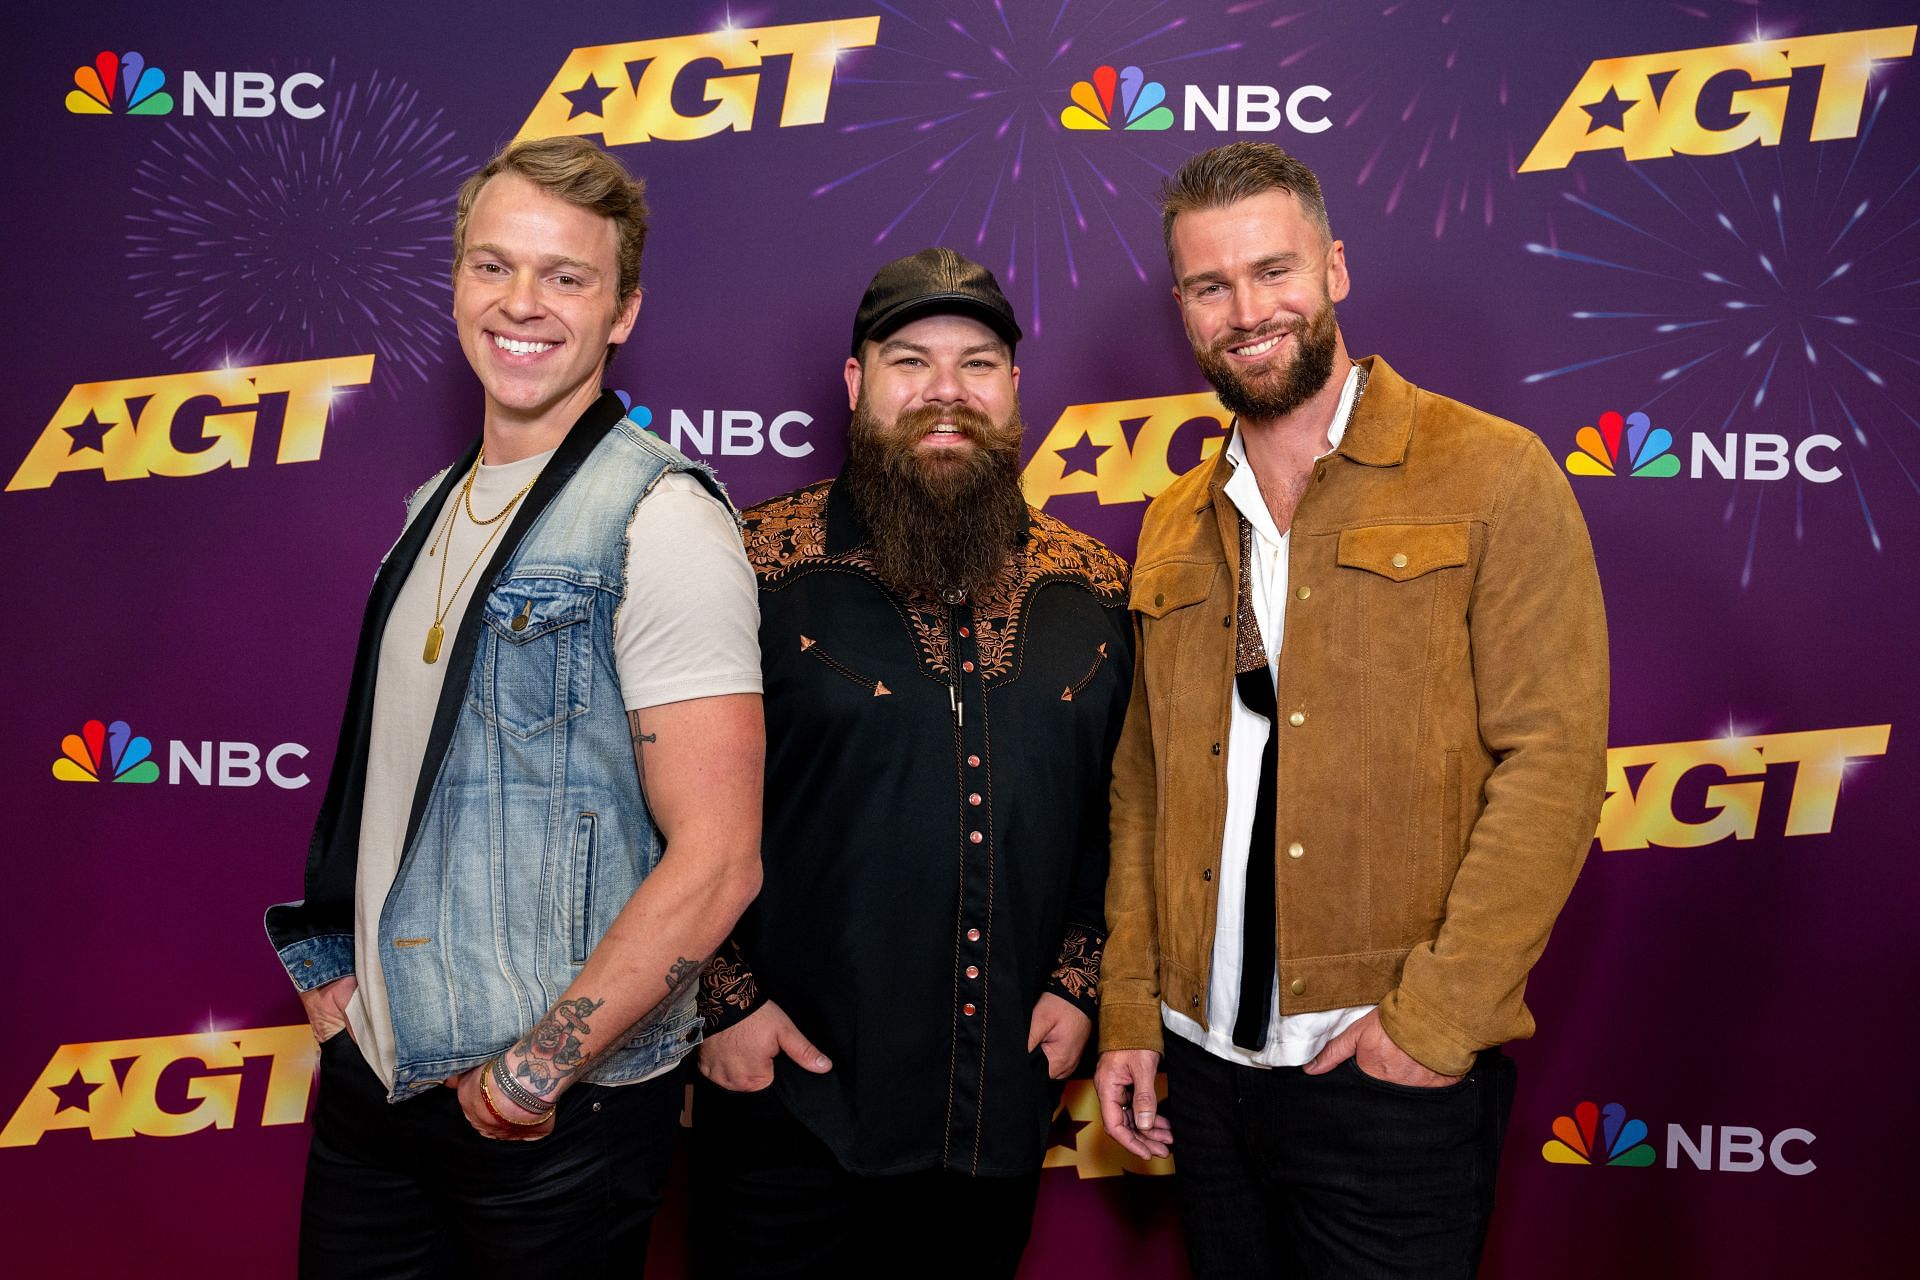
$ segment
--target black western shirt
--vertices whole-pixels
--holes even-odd
[[[907,599],[873,573],[867,530],[842,489],[826,481],[746,511],[744,540],[759,582],[768,748],[762,892],[702,981],[708,1034],[732,1025],[770,998],[834,1061],[830,1073],[816,1076],[778,1058],[774,1090],[854,1173],[881,1174],[940,1168],[976,1175],[1022,1175],[1039,1168],[1057,1092],[1042,1053],[1026,1051],[1030,1017],[1038,997],[1050,991],[1092,1015],[1104,927],[1109,770],[1132,682],[1126,563],[1095,540],[1031,508],[1026,538],[997,582],[974,600]]]

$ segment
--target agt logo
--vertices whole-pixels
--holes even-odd
[[[1818,70],[1809,139],[1818,142],[1857,136],[1868,81],[1877,61],[1906,58],[1914,51],[1915,25],[1771,40],[1693,50],[1594,60],[1519,168],[1520,173],[1562,169],[1581,152],[1620,150],[1630,162],[1681,154],[1699,156],[1728,154],[1753,145],[1778,146],[1794,92],[1806,95],[1808,78],[1794,73]]]
[[[260,406],[277,404],[280,425],[274,463],[317,461],[334,396],[342,389],[369,383],[375,356],[362,355],[77,384],[67,395],[6,486],[6,491],[48,488],[61,473],[99,471],[107,481],[200,475],[224,467],[244,468],[252,461]]]
[[[600,137],[608,147],[655,140],[684,141],[753,128],[764,66],[771,59],[788,59],[778,127],[818,124],[824,121],[839,53],[876,44],[879,16],[769,27],[723,29],[706,33],[574,49],[517,134],[516,140],[575,135]],[[675,104],[675,85],[682,87],[681,100],[709,103],[707,110],[684,116]],[[693,66],[697,63],[717,64],[718,71]]]
[[[305,1119],[318,1051],[309,1026],[301,1025],[64,1045],[56,1051],[0,1133],[0,1147],[33,1146],[49,1131],[83,1129],[95,1140],[134,1137],[176,1137],[210,1128],[232,1130],[241,1119],[267,1126],[300,1124]]]
[[[283,743],[263,751],[259,745],[242,741],[201,741],[195,744],[173,739],[168,745],[167,784],[181,786],[183,777],[199,786],[252,787],[264,780],[283,790],[304,788],[310,780],[307,774],[291,772],[287,762],[306,759],[309,750],[299,743]],[[159,780],[160,769],[149,738],[134,734],[126,721],[117,720],[108,725],[99,720],[88,720],[79,732],[66,735],[61,744],[62,755],[52,762],[52,776],[64,782],[102,782],[151,783]]]
[[[1191,423],[1216,433],[1198,442],[1198,461],[1213,455],[1225,439],[1233,417],[1211,392],[1067,406],[1024,469],[1023,483],[1029,503],[1042,508],[1056,496],[1093,492],[1101,506],[1142,502],[1158,494],[1178,478],[1170,459],[1176,440]]]
[[[1789,1176],[1804,1176],[1815,1171],[1819,1165],[1804,1154],[1817,1137],[1805,1128],[1786,1128],[1769,1137],[1762,1129],[1733,1125],[1718,1126],[1702,1125],[1696,1131],[1679,1124],[1667,1125],[1664,1167],[1678,1168],[1682,1160],[1701,1171],[1754,1173],[1769,1166]],[[1552,1164],[1639,1168],[1653,1166],[1660,1157],[1648,1140],[1650,1130],[1644,1121],[1630,1118],[1619,1102],[1600,1107],[1590,1101],[1581,1101],[1570,1115],[1557,1116],[1551,1127],[1553,1135],[1541,1148],[1542,1159]]]
[[[279,111],[298,119],[311,119],[325,114],[326,106],[312,97],[325,83],[322,77],[305,71],[278,81],[272,75],[258,71],[215,72],[209,77],[188,69],[182,75],[182,114],[243,118],[268,117]],[[148,64],[140,53],[131,51],[117,56],[109,50],[100,52],[92,64],[83,64],[73,72],[77,88],[66,93],[65,107],[69,113],[84,115],[170,115],[176,106],[174,96],[164,88],[167,76],[159,66]]]
[[[1193,133],[1202,119],[1213,131],[1247,133],[1274,132],[1283,122],[1296,132],[1315,134],[1333,126],[1325,114],[1309,115],[1309,104],[1326,102],[1333,94],[1324,86],[1309,84],[1295,88],[1283,101],[1279,87],[1255,84],[1206,87],[1191,84],[1184,86],[1182,128]],[[1068,130],[1166,131],[1176,123],[1164,84],[1148,80],[1141,68],[1100,65],[1089,80],[1077,81],[1070,90],[1071,104],[1062,110],[1059,121]]]
[[[1172,1157],[1143,1159],[1118,1146],[1105,1131],[1100,1119],[1099,1102],[1091,1080],[1069,1079],[1053,1118],[1043,1169],[1071,1168],[1081,1180],[1114,1177],[1127,1173],[1155,1176],[1169,1175],[1175,1171]],[[1163,1074],[1157,1078],[1157,1093],[1164,1100],[1167,1080]]]
[[[1841,440],[1828,434],[1810,434],[1796,443],[1772,433],[1725,433],[1719,437],[1697,432],[1690,435],[1688,477],[1698,480],[1710,471],[1724,479],[1772,481],[1794,474],[1815,484],[1836,481],[1844,472],[1816,453],[1833,454],[1843,446]],[[1653,426],[1647,413],[1637,412],[1624,416],[1611,410],[1600,417],[1597,425],[1582,426],[1575,435],[1577,450],[1564,459],[1565,470],[1576,476],[1674,477],[1681,473],[1681,461],[1672,451],[1674,439],[1666,429]]]
[[[1697,848],[1730,839],[1742,841],[1756,839],[1763,797],[1770,782],[1789,791],[1783,835],[1789,837],[1831,833],[1842,782],[1851,762],[1885,755],[1892,726],[1884,724],[1608,749],[1606,792],[1595,837],[1606,852],[1649,848]],[[1692,819],[1676,813],[1676,800],[1684,792]],[[1790,781],[1773,771],[1791,765]]]
[[[676,408],[668,411],[667,443],[687,456],[757,456],[768,449],[785,458],[804,458],[814,453],[814,443],[791,434],[813,425],[813,417],[804,411],[790,410],[766,417],[756,411],[744,409],[700,409],[697,421],[689,411]],[[633,405],[626,391],[615,392],[629,408],[626,417],[640,427],[660,436],[653,411],[644,405]]]

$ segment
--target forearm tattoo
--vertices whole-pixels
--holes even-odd
[[[591,1055],[583,1043],[592,1031],[588,1018],[604,1005],[604,1000],[577,997],[562,1000],[529,1031],[509,1053],[508,1058],[519,1057],[512,1069],[513,1076],[537,1097],[550,1101],[574,1075],[583,1070]]]

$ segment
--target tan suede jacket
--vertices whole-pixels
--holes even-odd
[[[1592,546],[1570,488],[1541,440],[1519,427],[1415,387],[1370,356],[1368,383],[1339,448],[1318,462],[1293,518],[1285,630],[1279,664],[1276,865],[1280,1012],[1290,1014],[1378,1002],[1383,1027],[1396,1044],[1434,1072],[1463,1074],[1478,1050],[1532,1034],[1523,989],[1592,841],[1604,792],[1609,650]],[[1161,1048],[1161,1002],[1204,1023],[1225,806],[1239,558],[1237,511],[1221,491],[1232,465],[1219,456],[1186,473],[1153,502],[1143,522],[1130,599],[1139,638],[1133,695],[1113,767],[1107,945],[1102,970],[1101,1049]]]

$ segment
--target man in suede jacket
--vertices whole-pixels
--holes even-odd
[[[1409,384],[1378,357],[1351,360],[1333,313],[1350,283],[1314,174],[1270,143],[1234,143],[1194,157],[1163,190],[1163,223],[1181,318],[1201,367],[1237,420],[1226,446],[1160,494],[1145,516],[1130,597],[1138,638],[1133,693],[1115,764],[1097,1087],[1107,1130],[1137,1156],[1166,1155],[1176,1137],[1183,1215],[1195,1275],[1472,1277],[1484,1238],[1515,1074],[1499,1045],[1533,1033],[1523,989],[1592,840],[1604,788],[1609,655],[1592,546],[1571,492],[1549,452],[1531,432]],[[1159,1070],[1168,1074],[1164,1111],[1153,1088]]]

